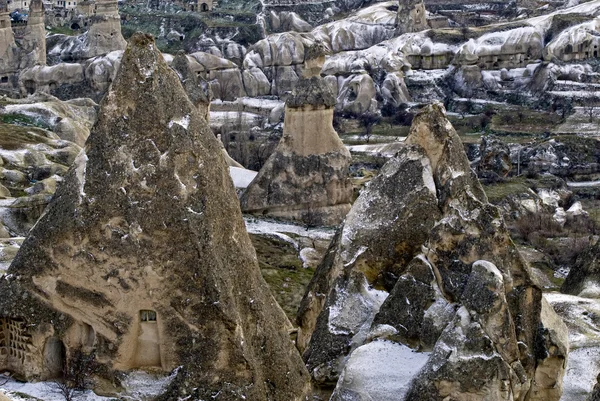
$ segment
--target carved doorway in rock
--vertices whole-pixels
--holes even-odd
[[[202,3],[201,6],[201,11],[203,12],[207,12],[208,10],[209,12],[208,7],[207,3]]]
[[[151,310],[140,310],[140,321],[136,352],[136,367],[161,367],[159,340],[159,336],[156,312]]]
[[[62,341],[54,337],[50,337],[46,342],[44,349],[44,367],[46,371],[47,378],[51,379],[61,377],[63,374],[66,361],[66,350]]]

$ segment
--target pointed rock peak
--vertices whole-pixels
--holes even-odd
[[[422,108],[414,118],[406,143],[411,144],[416,144],[424,148],[431,162],[433,170],[436,169],[443,154],[447,148],[448,143],[454,141],[460,144],[460,139],[456,133],[452,125],[447,118],[445,107],[440,102],[435,102]]]
[[[96,350],[97,360],[117,371],[145,368],[179,372],[161,399],[212,399],[235,399],[287,401],[304,399],[309,377],[287,331],[292,327],[261,277],[256,255],[243,221],[235,191],[216,138],[183,89],[176,73],[168,67],[150,35],[136,34],[131,38],[116,78],[101,105],[97,121],[82,152],[72,166],[43,217],[30,232],[9,270],[19,291],[1,288],[12,284],[0,282],[0,317],[15,316],[28,323],[28,357],[15,369],[25,377],[41,377],[52,374],[43,363],[49,341],[64,345],[63,354],[70,355],[77,349]],[[0,370],[6,370],[5,361],[0,358]]]
[[[286,106],[292,108],[299,108],[307,106],[331,108],[335,106],[336,102],[336,98],[329,85],[327,85],[323,78],[316,76],[309,78],[304,78],[299,81],[286,102]]]

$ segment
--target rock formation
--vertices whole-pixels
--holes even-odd
[[[2,87],[9,84],[10,76],[14,76],[17,72],[18,68],[17,50],[13,31],[11,25],[11,21],[6,0],[0,0],[0,78],[3,78],[0,82],[0,87]]]
[[[598,289],[600,286],[600,239],[594,244],[590,245],[577,259],[576,263],[571,269],[566,279],[561,288],[561,292],[578,296],[595,298],[600,295]]]
[[[190,63],[186,55],[182,52],[176,55],[171,64],[171,66],[177,73],[184,88],[190,99],[207,122],[209,122],[210,116],[210,103],[213,98],[213,94],[209,84],[190,68]]]
[[[423,0],[400,0],[397,16],[397,24],[396,33],[399,35],[411,32],[418,32],[429,28],[427,21],[427,17],[425,7]]]
[[[21,42],[22,49],[25,53],[24,58],[20,63],[20,68],[25,68],[32,67],[36,65],[46,66],[46,34],[44,18],[45,13],[42,0],[32,0],[30,4],[26,31]]]
[[[491,205],[470,167],[458,136],[445,116],[445,110],[439,103],[425,107],[415,118],[404,148],[384,166],[381,172],[359,196],[309,285],[298,314],[299,345],[305,348],[304,357],[315,382],[326,385],[337,384],[332,400],[444,400],[448,399],[531,400],[558,400],[568,351],[566,328],[550,307],[542,302],[541,291],[531,280],[528,266],[512,242],[498,209]]]
[[[92,21],[92,25],[86,35],[86,43],[87,53],[85,58],[89,58],[107,54],[116,50],[123,50],[126,46],[126,42],[121,33],[121,24],[118,9],[118,4],[116,0],[98,0],[96,3],[96,14]]]
[[[219,144],[195,106],[190,102],[173,70],[168,67],[150,35],[136,34],[131,38],[115,81],[101,105],[99,116],[83,151],[79,154],[46,212],[32,230],[0,284],[0,318],[11,343],[2,345],[10,352],[0,354],[0,368],[34,379],[60,375],[60,366],[71,359],[76,350],[93,351],[106,372],[150,366],[166,372],[178,368],[175,378],[161,399],[170,400],[184,398],[226,400],[301,400],[308,384],[308,374],[287,332],[291,325],[271,295],[259,271],[256,256],[242,219],[233,185],[220,152]]]
[[[322,78],[314,77],[300,80],[286,103],[283,136],[275,150],[241,198],[242,211],[253,213],[286,218],[316,225],[334,225],[342,221],[349,209],[353,191],[348,175],[350,154],[333,128],[333,110],[336,100],[333,94]]]

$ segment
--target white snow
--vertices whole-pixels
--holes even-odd
[[[354,336],[352,342],[359,345],[363,343],[366,338],[374,318],[383,303],[389,294],[385,291],[377,290],[369,286],[366,278],[362,277],[355,280],[362,280],[358,285],[361,290],[357,293],[348,293],[345,288],[336,285],[336,303],[329,307],[328,331],[334,334],[350,334]]]
[[[174,124],[180,125],[182,127],[186,130],[188,129],[190,121],[190,115],[185,116],[178,119],[171,120],[168,125],[169,128],[172,128]]]
[[[395,401],[403,399],[410,388],[410,383],[428,361],[430,353],[426,352],[420,353],[415,351],[404,345],[384,340],[378,340],[359,347],[351,355],[341,375],[336,388],[336,393],[343,390],[358,391],[363,397],[359,398],[380,401]]]
[[[75,171],[76,177],[79,183],[79,198],[80,204],[82,199],[86,196],[84,189],[85,184],[86,180],[85,177],[86,173],[86,169],[88,158],[85,152],[85,149],[82,149],[74,161]]]
[[[576,401],[583,400],[588,396],[596,382],[596,378],[600,371],[600,327],[596,317],[600,315],[600,300],[558,293],[545,293],[544,296],[567,325],[569,332],[569,343],[570,349],[568,357],[565,376],[563,380],[563,395],[560,401]]]
[[[567,182],[567,185],[570,187],[575,187],[573,188],[582,187],[593,187],[600,186],[600,180],[599,181],[595,181],[575,182]]]
[[[239,189],[247,188],[254,179],[258,173],[255,171],[237,167],[229,167],[229,172],[234,184],[235,188],[241,188]]]
[[[26,398],[14,393],[25,394],[38,400],[49,401],[64,401],[64,397],[57,392],[55,387],[52,382],[22,383],[2,375],[0,375],[0,383],[4,382],[4,380],[8,378],[8,382],[0,387],[0,392],[4,393],[10,400],[20,401],[31,400],[31,398]],[[77,393],[76,401],[108,401],[115,398],[112,398],[99,396],[88,390],[87,392]]]
[[[317,227],[319,228],[308,228],[304,226],[291,223],[267,219],[257,219],[259,218],[245,216],[244,218],[246,225],[247,231],[252,234],[265,234],[290,233],[312,238],[326,240],[331,240],[335,232],[335,228]]]

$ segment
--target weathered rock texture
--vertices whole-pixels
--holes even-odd
[[[335,97],[321,77],[313,77],[299,82],[291,97],[287,100],[284,123],[284,132],[280,143],[241,198],[242,210],[256,214],[263,214],[301,221],[308,224],[331,225],[341,222],[349,210],[352,197],[352,189],[348,174],[350,155],[332,126]]]
[[[561,292],[569,294],[595,298],[600,297],[600,239],[593,245],[589,246],[578,258],[575,265],[571,269],[567,278],[561,288]]]
[[[69,358],[76,349],[95,350],[98,361],[109,368],[122,370],[139,367],[153,367],[166,371],[181,367],[162,400],[184,398],[226,400],[300,400],[309,379],[301,359],[288,336],[289,322],[261,278],[254,250],[244,226],[236,196],[218,142],[185,93],[177,77],[158,52],[152,37],[137,33],[131,39],[115,82],[102,104],[98,120],[85,146],[66,176],[47,212],[32,230],[9,269],[9,279],[1,280],[0,315],[25,347],[11,350],[9,359],[0,359],[0,370],[8,369],[28,377],[51,377],[53,362]]]
[[[209,122],[210,116],[210,103],[213,98],[213,94],[209,84],[204,79],[200,78],[196,72],[191,69],[190,62],[185,54],[183,52],[176,55],[171,64],[171,66],[177,73],[184,88],[190,99],[207,122]]]
[[[44,19],[44,6],[42,0],[32,0],[30,4],[27,26],[25,33],[21,42],[21,48],[25,53],[24,60],[21,61],[20,68],[25,68],[37,65],[46,65],[46,35]]]
[[[565,328],[550,307],[543,306],[541,292],[531,280],[528,266],[512,242],[498,209],[489,204],[480,184],[471,169],[460,140],[447,118],[443,106],[433,103],[415,117],[405,147],[383,167],[382,171],[359,196],[309,286],[298,313],[300,347],[305,347],[304,358],[314,379],[321,384],[337,384],[333,400],[510,400],[559,400],[568,347]],[[405,371],[397,386],[389,386],[382,378]],[[371,361],[382,358],[382,349],[398,358],[387,357],[383,365]],[[410,370],[406,366],[407,357],[423,368]],[[369,360],[373,369],[364,369],[364,362]],[[410,348],[422,354],[411,356]]]
[[[396,31],[398,35],[411,32],[418,32],[429,28],[427,21],[425,6],[423,0],[400,0],[397,17],[397,27]]]

